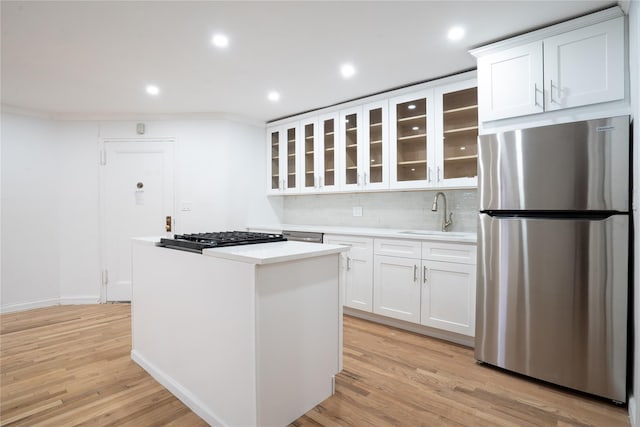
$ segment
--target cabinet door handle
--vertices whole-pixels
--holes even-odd
[[[440,182],[441,181],[440,174],[441,171],[439,170],[441,169],[439,165],[437,168],[437,182]]]
[[[414,265],[414,281],[415,283],[418,279],[417,278],[418,266],[416,265]]]
[[[431,167],[428,167],[428,174],[427,179],[430,184],[431,181]]]
[[[537,87],[537,83],[534,83],[534,106],[539,106],[537,99],[537,95],[538,91]]]
[[[550,79],[550,85],[549,89],[550,99],[550,103],[555,103],[553,96],[553,81],[554,80]]]
[[[368,183],[368,175],[365,171],[364,176],[364,185],[365,187]]]
[[[323,178],[321,175],[319,178],[319,188],[322,188],[324,186],[323,182]]]
[[[423,283],[426,284],[427,282],[427,267],[425,266],[423,266]]]
[[[347,270],[349,271],[351,268],[351,258],[347,256]]]

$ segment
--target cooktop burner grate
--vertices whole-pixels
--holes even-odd
[[[273,242],[283,241],[288,240],[281,234],[234,231],[226,231],[224,232],[214,232],[187,234],[176,234],[173,239],[167,238],[161,238],[159,246],[176,249],[201,253],[203,249],[228,246],[242,245]]]

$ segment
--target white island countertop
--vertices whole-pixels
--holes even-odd
[[[460,243],[477,243],[477,233],[473,232],[445,232],[433,230],[399,229],[338,226],[301,225],[287,224],[272,224],[266,225],[262,225],[252,225],[246,228],[252,230],[262,230],[275,232],[288,231],[319,232],[317,233],[344,235],[386,238],[445,241]]]
[[[276,242],[225,247],[206,249],[203,250],[203,255],[255,264],[270,264],[339,253],[350,249],[344,246],[292,241],[286,241],[282,242]]]

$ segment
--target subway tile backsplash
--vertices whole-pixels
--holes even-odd
[[[322,225],[408,229],[441,230],[444,204],[442,198],[439,199],[437,212],[432,212],[431,208],[436,191],[398,191],[396,192],[303,195],[283,197],[283,223],[306,225]],[[445,190],[448,211],[453,213],[453,224],[448,231],[475,232],[477,228],[477,213],[478,209],[477,190]],[[353,207],[362,207],[362,217],[353,217]]]

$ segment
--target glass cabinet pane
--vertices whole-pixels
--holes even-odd
[[[280,172],[279,163],[280,159],[279,152],[280,147],[279,144],[279,131],[273,131],[270,136],[271,142],[271,189],[275,190],[279,189],[280,181]]]
[[[395,142],[397,151],[397,181],[427,180],[427,133],[426,98],[421,98],[396,105],[396,121],[397,137]]]
[[[357,114],[352,114],[346,115],[344,124],[345,158],[345,184],[358,184],[358,156],[357,123]]]
[[[304,135],[304,171],[305,175],[304,180],[304,184],[305,188],[314,188],[316,184],[315,181],[315,140],[315,127],[313,123],[305,124],[303,129]]]
[[[335,119],[328,119],[324,121],[323,131],[324,130],[323,140],[324,144],[324,186],[331,186],[335,185]]]
[[[477,177],[477,147],[478,125],[477,88],[473,88],[443,94],[443,109],[444,179],[472,177]]]
[[[296,187],[296,128],[288,128],[287,131],[287,188],[291,189]]]
[[[381,183],[383,180],[383,130],[384,132],[382,117],[383,111],[381,107],[375,109],[369,110],[369,116],[368,120],[369,126],[369,156],[370,160],[369,169],[369,177],[368,182],[373,183]]]

